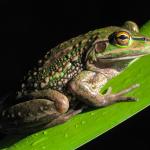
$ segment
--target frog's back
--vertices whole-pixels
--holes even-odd
[[[71,79],[84,69],[85,65],[84,64],[84,57],[86,53],[86,52],[91,45],[96,39],[97,38],[105,38],[105,32],[109,32],[110,28],[109,26],[108,30],[100,29],[92,31],[90,31],[87,33],[73,38],[58,45],[47,52],[43,59],[39,60],[38,62],[38,66],[36,67],[32,70],[28,72],[23,81],[21,85],[20,89],[18,93],[22,95],[32,91],[35,91],[49,88],[54,89],[61,91],[62,91],[65,86],[70,79]]]

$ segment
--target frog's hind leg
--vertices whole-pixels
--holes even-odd
[[[83,107],[78,109],[78,110],[71,109],[65,113],[62,114],[57,111],[53,102],[49,100],[43,99],[35,99],[29,101],[23,102],[19,104],[14,105],[3,111],[2,112],[0,115],[0,120],[1,124],[0,128],[2,131],[3,132],[9,134],[28,134],[39,131],[46,128],[51,127],[56,125],[61,124],[65,122],[75,115],[80,113],[83,109]]]
[[[55,105],[57,111],[61,113],[64,113],[68,111],[69,107],[69,101],[67,96],[66,96],[62,93],[56,90],[51,89],[48,89],[44,90],[40,90],[36,92],[29,93],[25,96],[28,97],[30,98],[28,99],[45,99],[53,101]]]
[[[124,96],[126,94],[136,88],[139,87],[139,84],[132,85],[132,86],[120,92],[115,94],[111,93],[111,89],[110,87],[106,93],[107,94],[100,94],[99,89],[100,91],[100,86],[99,86],[106,78],[103,74],[90,71],[83,71],[78,75],[69,83],[69,87],[70,91],[80,98],[83,102],[91,106],[100,107],[106,106],[116,102],[123,101],[135,101],[136,99],[132,97],[128,97]]]
[[[26,132],[31,133],[36,132],[41,130],[46,129],[50,127],[53,127],[57,125],[65,123],[67,121],[74,116],[82,112],[84,108],[87,108],[83,106],[83,107],[80,108],[76,110],[72,109],[71,109],[67,112],[63,114],[59,115],[57,115],[57,118],[55,115],[55,119],[51,120],[52,119],[47,120],[50,121],[46,123],[38,126],[35,128],[27,128],[29,129],[25,132],[28,133]]]
[[[86,106],[84,106],[76,110],[72,109],[71,109],[67,112],[66,113],[61,115],[43,127],[45,128],[52,127],[56,125],[61,124],[65,122],[74,116],[82,112],[84,108],[85,110]]]
[[[55,107],[54,102],[44,99],[35,99],[28,101],[24,102],[11,106],[4,110],[0,113],[0,117],[1,129],[3,129],[4,132],[9,133],[22,133],[30,131],[38,130],[39,126],[43,126],[43,125],[48,123],[57,118],[57,117],[62,114],[58,112]]]
[[[0,113],[6,105],[9,105],[11,98],[9,97],[13,96],[13,93],[11,92],[8,93],[0,97]]]

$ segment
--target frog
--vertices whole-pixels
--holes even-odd
[[[7,134],[12,133],[20,134],[25,133],[31,133],[58,125],[64,123],[74,116],[89,108],[102,108],[118,102],[122,102],[129,101],[129,102],[136,101],[135,97],[126,96],[124,95],[141,86],[137,83],[132,85],[122,90],[117,93],[113,93],[111,87],[108,88],[105,93],[101,93],[100,91],[105,84],[111,79],[119,74],[130,64],[137,59],[143,56],[150,54],[150,38],[147,37],[140,34],[138,25],[132,21],[127,21],[121,26],[110,26],[94,30],[70,39],[58,45],[51,49],[39,60],[34,68],[28,71],[14,93],[7,96],[0,102],[0,131]]]

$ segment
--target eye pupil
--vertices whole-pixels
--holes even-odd
[[[124,40],[129,38],[125,35],[122,35],[118,37],[119,39]]]

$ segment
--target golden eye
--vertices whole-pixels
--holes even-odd
[[[117,31],[119,32],[114,32],[109,38],[110,43],[115,44],[113,45],[124,46],[128,46],[129,45],[131,40],[131,36],[128,32],[124,31]]]

